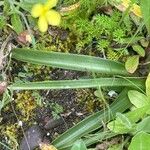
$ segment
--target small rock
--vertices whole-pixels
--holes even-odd
[[[22,127],[23,123],[24,122],[20,121],[18,122],[18,126]]]
[[[117,95],[118,94],[114,91],[112,90],[108,92],[108,94],[112,99],[112,97],[116,97]]]
[[[45,125],[44,127],[47,131],[48,130],[52,129],[58,126],[63,124],[64,122],[63,118],[62,117],[60,118],[55,120],[53,119],[48,120]]]
[[[31,127],[25,132],[25,137],[23,137],[23,138],[20,145],[20,150],[32,150],[39,146],[39,145],[42,141],[43,137],[43,133],[39,126],[35,125]]]

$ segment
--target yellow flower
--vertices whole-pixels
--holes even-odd
[[[122,5],[127,8],[127,6],[128,8],[131,1],[129,0],[122,0]]]
[[[142,17],[140,6],[138,6],[138,5],[134,3],[132,7],[131,12],[133,12],[136,16],[141,17]],[[131,2],[131,0],[122,0],[122,4],[125,8],[129,7],[129,5]]]
[[[44,4],[35,4],[32,9],[31,14],[34,18],[39,18],[38,21],[38,27],[41,32],[46,32],[48,28],[48,25],[58,26],[59,25],[61,20],[61,16],[60,13],[52,9],[54,7],[55,7],[58,1],[59,0],[49,0]]]
[[[136,4],[133,4],[132,12],[139,17],[142,17],[142,13],[140,8],[141,7]]]

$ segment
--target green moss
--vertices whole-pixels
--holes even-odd
[[[31,92],[29,91],[24,91],[26,92],[17,93],[16,96],[17,96],[15,100],[16,104],[16,110],[20,112],[21,114],[19,117],[19,119],[23,121],[27,121],[31,118],[34,118],[34,111],[37,106],[37,104],[33,97]]]
[[[90,89],[83,89],[81,90],[77,90],[76,92],[76,96],[77,94],[76,100],[80,106],[86,110],[86,111],[90,112],[94,112],[95,110],[100,108],[101,104],[97,97],[94,95],[94,91],[93,91]]]
[[[18,127],[17,123],[13,124],[8,124],[4,126],[1,126],[1,134],[3,137],[6,143],[9,144],[9,148],[10,146],[12,150],[17,150],[19,146],[18,141],[17,140],[19,136],[18,131],[19,127]]]
[[[118,61],[120,57],[120,56],[118,52],[114,51],[111,49],[110,48],[107,52],[107,58],[111,60]]]

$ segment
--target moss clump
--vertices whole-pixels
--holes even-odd
[[[17,150],[19,145],[18,144],[17,140],[19,136],[18,132],[19,126],[18,127],[17,123],[13,124],[7,124],[6,126],[2,126],[1,129],[1,135],[3,135],[3,138],[6,144],[10,144],[8,145],[10,146],[12,150]]]
[[[16,96],[17,96],[15,100],[16,104],[16,108],[21,114],[21,116],[19,116],[19,119],[23,121],[28,121],[30,117],[33,117],[34,115],[34,111],[37,106],[36,102],[30,91],[24,91],[26,92],[17,93]]]
[[[46,80],[50,80],[51,79],[50,75],[51,73],[51,69],[52,71],[51,67],[38,65],[28,64],[26,67],[29,73],[30,72],[32,75],[32,81],[37,81]]]
[[[120,57],[118,52],[114,51],[111,49],[110,48],[107,52],[107,58],[111,60],[118,61]]]
[[[101,104],[97,97],[94,95],[94,91],[93,91],[89,89],[83,89],[81,90],[77,90],[76,92],[76,96],[77,94],[76,100],[79,104],[80,105],[87,111],[89,112],[93,112],[97,109],[99,109]]]

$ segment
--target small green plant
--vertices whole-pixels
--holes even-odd
[[[145,51],[141,46],[137,45],[133,45],[132,47],[133,49],[137,54],[138,55],[130,56],[128,57],[126,63],[125,64],[126,70],[130,73],[134,73],[138,67],[139,63],[139,60],[140,58],[145,56]]]
[[[39,105],[44,107],[42,104],[43,98],[37,90],[47,90],[93,88],[101,90],[116,89],[120,92],[113,103],[109,106],[105,100],[105,96],[101,92],[98,96],[105,102],[104,106],[104,110],[94,113],[52,141],[53,145],[60,150],[86,150],[92,145],[104,140],[123,134],[129,135],[132,139],[129,146],[129,150],[138,149],[142,143],[143,148],[147,147],[146,141],[150,141],[150,133],[148,124],[150,120],[149,114],[150,102],[150,74],[147,78],[141,77],[134,73],[137,69],[139,64],[148,56],[147,51],[149,44],[148,36],[149,32],[149,6],[150,4],[148,0],[142,0],[140,4],[144,21],[147,31],[143,27],[142,19],[138,19],[134,16],[132,21],[128,13],[138,11],[138,16],[141,17],[140,11],[134,1],[125,3],[128,8],[123,14],[108,4],[115,2],[115,6],[120,3],[119,1],[97,0],[66,0],[62,1],[52,0],[39,0],[38,2],[34,0],[29,1],[27,0],[17,1],[6,0],[0,3],[0,10],[4,8],[3,16],[0,17],[0,28],[2,33],[7,35],[12,30],[17,38],[24,30],[28,30],[32,42],[27,45],[21,44],[15,39],[9,40],[16,46],[12,46],[9,57],[12,59],[7,63],[6,70],[2,68],[2,73],[7,74],[7,80],[8,84],[5,91],[1,97],[0,104],[0,112],[9,111],[9,103],[14,104],[17,111],[20,120],[26,121],[33,117],[35,108]],[[86,72],[86,79],[81,78],[74,80],[52,80],[50,76],[54,68]],[[58,119],[64,108],[60,105],[54,102],[50,106],[53,118]],[[58,37],[59,32],[64,29],[68,32],[64,41]],[[7,129],[7,134],[11,137],[14,132],[8,132],[13,130],[17,132],[14,126],[9,125]],[[57,26],[54,30],[50,27],[49,33],[44,31],[48,31],[48,25]],[[147,41],[146,46],[143,46],[141,39]],[[4,41],[3,49],[9,49],[9,43],[7,48]],[[44,33],[40,33],[35,29],[38,27]],[[34,18],[38,18],[38,26]],[[125,64],[118,62],[118,59],[125,63]],[[140,143],[139,139],[140,137],[143,141]],[[15,138],[15,143],[17,144],[15,135],[13,135]],[[110,13],[107,12],[110,6]],[[129,142],[128,137],[125,142]],[[77,54],[70,54],[68,52]],[[8,108],[5,110],[7,104]],[[108,128],[105,127],[106,123]],[[22,65],[20,62],[24,62]]]
[[[123,43],[124,37],[126,37],[125,31],[122,29],[116,29],[113,33],[113,38],[115,42],[119,43]]]
[[[38,92],[34,91],[32,92],[32,96],[36,102],[39,106],[42,106],[43,100],[43,98]]]
[[[134,90],[130,90],[128,93],[128,96],[130,100],[134,107],[132,112],[132,110],[125,114],[117,113],[117,119],[111,122],[107,125],[110,130],[118,134],[125,134],[129,133],[133,135],[133,137],[129,146],[129,150],[133,150],[137,148],[142,144],[142,149],[146,148],[147,146],[147,140],[149,140],[150,136],[150,129],[148,125],[150,122],[150,115],[149,117],[150,111],[149,112],[150,104],[150,99],[148,91],[150,90],[150,73],[146,81],[146,94],[144,94],[140,92]]]
[[[57,103],[52,103],[50,106],[52,110],[52,115],[54,119],[59,119],[60,118],[60,114],[64,111],[63,107]]]
[[[14,49],[13,51],[12,58],[30,63],[51,66],[67,69],[85,71],[89,71],[97,73],[104,73],[110,75],[120,74],[124,76],[128,76],[129,75],[125,68],[123,64],[113,61],[94,57],[90,56],[79,55],[51,52],[34,50],[24,49]],[[140,89],[138,88],[143,88],[143,84],[145,80],[137,78],[126,77],[122,78],[115,78],[112,77],[108,78],[104,78],[86,79],[74,80],[52,81],[47,81],[24,83],[15,83],[9,86],[9,89],[14,90],[21,90],[48,89],[66,89],[81,88],[100,87],[98,86],[104,87],[108,86],[113,87],[119,86],[120,87],[126,86],[127,87],[135,88]],[[59,149],[64,149],[69,148],[73,145],[75,141],[82,137],[82,136],[92,132],[93,131],[102,127],[101,119],[107,122],[111,119],[113,119],[115,114],[118,112],[123,112],[132,105],[129,103],[127,96],[128,89],[125,89],[118,97],[116,102],[107,110],[102,111],[92,115],[78,124],[73,128],[72,128],[51,143]],[[85,142],[88,147],[91,143],[95,143],[95,139],[93,137],[92,141],[88,141],[88,139],[85,139]],[[98,140],[100,138],[98,134]],[[85,126],[83,126],[86,125],[86,129]]]
[[[148,57],[148,61],[149,61],[149,57],[147,55],[149,54],[143,49],[144,48],[138,45],[134,45],[132,46],[133,50],[137,53],[137,55],[131,56],[129,56],[126,62],[126,68],[128,72],[133,73],[137,70],[139,63],[140,56],[141,57]],[[140,9],[141,7],[141,11],[140,14],[141,12],[143,16],[143,20],[148,32],[147,32],[149,36],[150,34],[150,29],[149,31],[150,23],[150,16],[149,18],[150,12],[146,10],[149,9],[150,5],[150,2],[149,1],[145,1],[141,0],[140,7],[141,5]],[[147,49],[149,45],[147,45],[146,49]],[[139,28],[141,28],[140,26]]]

